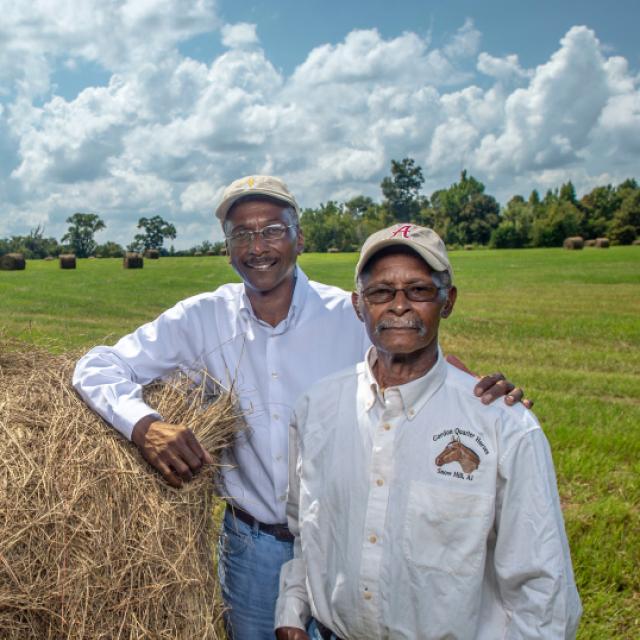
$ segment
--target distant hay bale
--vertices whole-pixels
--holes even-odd
[[[149,259],[158,259],[160,258],[160,254],[159,250],[155,249],[148,249],[147,251],[146,249],[144,256]]]
[[[575,250],[579,250],[583,249],[584,245],[584,239],[578,235],[573,237],[568,237],[564,240],[563,245],[564,249]]]
[[[42,259],[46,261],[52,261],[56,259],[53,256],[49,255]]]
[[[24,270],[26,267],[26,263],[25,259],[24,254],[20,253],[8,253],[0,257],[0,270],[12,271],[13,270]]]
[[[464,246],[464,250],[469,251],[474,249],[474,245],[472,244],[465,244]]]
[[[59,257],[59,264],[61,269],[76,269],[76,256],[73,254],[61,254]]]
[[[123,267],[126,269],[134,269],[143,268],[143,258],[141,254],[133,252],[126,252],[123,261]]]
[[[341,251],[336,247],[330,247],[327,249],[327,253],[338,253]]]
[[[640,238],[636,238],[632,243],[632,246],[640,246]]]
[[[241,426],[236,405],[228,392],[211,405],[206,386],[187,387],[184,379],[146,389],[166,420],[189,425],[216,461],[180,490],[170,487],[143,461],[135,446],[125,440],[80,402],[69,382],[74,360],[5,344],[0,337],[0,458],[5,462],[0,467],[0,627],[2,640],[159,639],[222,640],[221,606],[214,564],[216,526],[212,517],[214,478],[221,465],[221,451],[229,446]]]
[[[194,254],[195,257],[199,257],[203,256],[203,253],[200,251],[196,251]]]
[[[212,250],[206,252],[207,257],[208,256],[214,256],[216,255],[215,251],[210,251]]]
[[[587,247],[594,247],[596,244],[596,240],[594,239],[589,239],[584,241],[584,246]]]
[[[595,240],[595,246],[599,248],[609,248],[610,246],[610,242],[608,238],[604,237],[600,237]]]

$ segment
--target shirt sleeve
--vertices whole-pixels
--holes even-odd
[[[496,518],[497,535],[494,560],[500,594],[510,617],[504,639],[574,639],[581,612],[581,606],[574,580],[569,549],[564,527],[552,458],[547,440],[531,413],[527,412],[522,418],[531,422],[531,426],[502,456],[499,466]]]
[[[150,415],[161,416],[143,401],[142,386],[177,370],[201,371],[203,367],[201,356],[204,350],[204,334],[201,321],[198,317],[197,309],[182,302],[162,314],[158,318],[119,340],[113,347],[99,346],[92,349],[77,362],[73,377],[73,386],[88,405],[127,438],[131,438],[133,427],[141,418]],[[207,330],[215,332],[214,326]]]
[[[289,430],[289,484],[287,502],[287,517],[289,529],[294,536],[294,558],[283,565],[280,576],[279,596],[277,600],[275,616],[275,628],[284,627],[292,627],[305,629],[311,615],[306,585],[306,568],[301,549],[299,522],[299,503],[301,460],[298,436],[298,420],[294,414]]]

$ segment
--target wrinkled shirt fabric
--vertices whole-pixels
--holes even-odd
[[[294,559],[283,566],[275,625],[304,628],[311,615],[340,636],[352,640],[473,640],[574,638],[581,610],[573,574],[549,446],[535,416],[520,404],[511,408],[501,402],[485,406],[473,395],[474,379],[445,362],[440,352],[436,364],[426,375],[407,384],[380,390],[371,371],[376,357],[373,347],[366,361],[328,378],[308,390],[298,402],[290,430],[289,494],[287,508],[290,529],[295,534]],[[458,441],[472,452],[462,460],[442,461],[445,447]]]
[[[361,360],[369,345],[363,325],[353,311],[350,294],[338,288],[311,281],[298,267],[293,297],[288,316],[275,327],[258,319],[254,314],[243,284],[225,284],[214,291],[194,296],[180,302],[154,320],[119,340],[113,347],[97,346],[78,361],[72,383],[87,404],[130,440],[134,424],[141,418],[156,413],[142,398],[142,386],[181,370],[197,380],[203,370],[237,395],[249,429],[239,435],[223,473],[223,492],[230,500],[263,523],[284,523],[286,506],[288,427],[295,400],[313,383],[333,372]]]

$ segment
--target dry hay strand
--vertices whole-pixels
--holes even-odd
[[[584,245],[584,239],[580,236],[576,236],[572,237],[567,237],[563,242],[563,248],[571,250],[579,250],[583,249]]]
[[[123,259],[123,267],[126,269],[130,269],[143,268],[143,258],[141,254],[132,252],[126,252]]]
[[[0,256],[0,270],[5,270],[9,271],[16,270],[24,270],[26,267],[26,261],[23,253],[8,253],[7,254]]]
[[[216,461],[180,490],[170,487],[142,459],[136,448],[89,410],[76,395],[69,382],[74,361],[69,357],[57,357],[31,349],[22,351],[0,338],[0,511],[0,636],[2,640],[115,639],[190,639],[215,640],[223,638],[220,599],[213,559],[218,527],[213,518],[215,476],[221,466],[221,452],[230,444],[243,423],[230,393],[224,393],[212,404],[206,383],[195,388],[185,378],[162,385],[154,385],[146,390],[167,420],[179,421],[191,427]]]
[[[76,258],[75,254],[61,254],[59,257],[59,265],[61,269],[76,269]]]
[[[595,247],[600,248],[609,248],[610,246],[610,242],[608,238],[604,237],[599,237],[601,238],[596,238],[595,243]]]

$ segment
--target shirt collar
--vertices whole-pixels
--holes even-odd
[[[437,360],[433,367],[423,376],[405,384],[389,388],[382,391],[377,382],[373,373],[373,368],[377,360],[377,351],[372,345],[366,353],[363,371],[367,396],[365,407],[369,411],[378,401],[384,407],[384,394],[391,389],[397,390],[402,400],[404,413],[407,419],[411,420],[415,417],[430,398],[440,387],[444,381],[446,374],[446,364],[440,346],[438,346]]]
[[[297,264],[294,271],[295,277],[294,289],[291,304],[287,316],[279,326],[283,332],[287,330],[293,322],[299,318],[301,311],[304,307],[305,302],[309,288],[309,279]],[[255,315],[245,288],[243,285],[241,298],[239,306],[240,313],[246,317],[251,318],[257,322],[261,322]]]

